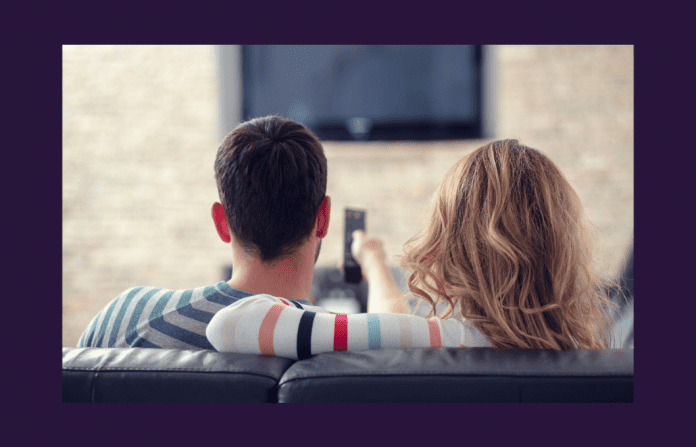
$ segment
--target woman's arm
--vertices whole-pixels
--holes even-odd
[[[208,339],[215,349],[222,352],[230,352],[273,355],[296,359],[304,359],[319,353],[337,351],[357,351],[370,349],[412,347],[458,347],[472,344],[467,342],[467,330],[462,322],[454,319],[442,320],[435,318],[426,319],[418,316],[398,314],[365,314],[337,315],[304,310],[277,298],[267,295],[256,295],[239,301],[221,310],[213,317],[206,330]]]
[[[361,266],[365,278],[369,285],[368,294],[368,313],[394,313],[411,314],[411,309],[406,299],[401,292],[393,277],[389,266],[386,261],[386,253],[380,240],[365,236],[364,232],[358,230],[353,233],[353,243],[351,249],[354,257]]]

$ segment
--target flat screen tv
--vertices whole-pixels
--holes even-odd
[[[323,140],[351,141],[398,140],[442,140],[482,138],[481,109],[481,46],[445,46],[262,45],[242,47],[243,116],[245,120],[261,116],[277,114],[305,124]]]

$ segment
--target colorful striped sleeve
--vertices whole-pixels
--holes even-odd
[[[464,338],[463,333],[466,329],[461,321],[453,319],[443,320],[435,317],[428,319],[418,316],[399,314],[332,314],[322,308],[303,305],[299,307],[289,301],[267,295],[257,295],[239,301],[219,311],[213,318],[207,328],[206,335],[217,351],[273,355],[301,360],[320,353],[335,351],[358,351],[371,349],[413,347],[460,347]]]

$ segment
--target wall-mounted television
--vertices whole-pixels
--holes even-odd
[[[243,119],[275,114],[303,123],[315,132],[320,139],[341,141],[474,139],[482,137],[481,88],[482,50],[480,46],[454,45],[420,46],[285,45],[242,46]]]

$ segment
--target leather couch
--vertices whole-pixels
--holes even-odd
[[[129,348],[62,348],[62,402],[248,402],[271,403],[312,402],[633,402],[634,349],[556,351],[550,350],[499,350],[488,348],[432,348],[386,349],[353,353],[337,352],[318,355],[301,361],[269,356],[166,349]]]
[[[358,352],[337,352],[322,354],[300,361],[276,357],[204,351],[134,348],[62,348],[62,393],[64,402],[264,402],[269,403],[316,402],[633,402],[634,375],[633,296],[633,250],[632,246],[621,277],[620,289],[624,292],[613,299],[619,307],[613,314],[613,349],[564,351],[475,348],[432,348],[386,349]],[[326,268],[316,275],[312,291],[325,291],[315,297],[315,302],[338,288],[351,288],[336,295],[355,298],[365,311],[366,289],[364,284],[346,285],[336,269]],[[405,279],[401,273],[392,269],[400,287],[405,291]]]

